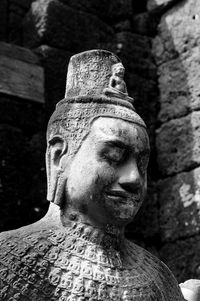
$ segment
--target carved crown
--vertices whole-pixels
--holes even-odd
[[[120,59],[114,54],[108,51],[104,50],[97,50],[99,49],[82,52],[71,57],[68,67],[66,86],[65,99],[69,99],[79,97],[89,97],[106,96],[109,98],[116,98],[127,101],[133,104],[133,99],[128,96],[125,82],[124,81],[123,76],[116,78],[117,77],[114,73],[114,66],[122,66],[124,74],[124,68],[122,64]],[[116,81],[116,85],[114,84]]]

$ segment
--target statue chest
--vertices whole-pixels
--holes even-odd
[[[54,296],[63,301],[79,301],[83,300],[94,301],[100,300],[109,301],[118,301],[122,300],[126,301],[139,300],[160,300],[163,298],[156,299],[156,297],[160,295],[155,285],[141,269],[127,268],[122,261],[118,252],[113,250],[103,250],[93,244],[88,243],[85,245],[79,242],[70,249],[63,251],[61,250],[51,267],[48,277],[49,283],[55,287]]]
[[[88,237],[79,237],[74,234],[68,235],[59,231],[54,232],[52,231],[47,233],[32,234],[20,240],[14,239],[5,243],[0,258],[0,290],[1,300],[9,300],[10,296],[12,301],[29,301],[45,301],[49,300],[62,301],[106,301],[153,300],[163,300],[155,284],[150,280],[141,267],[132,264],[128,254],[123,256],[116,250],[111,247],[107,240],[107,249],[96,241],[84,239]]]

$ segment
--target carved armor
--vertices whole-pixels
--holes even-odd
[[[78,301],[82,300],[95,301],[116,301],[120,300],[127,301],[132,300],[142,301],[155,300],[178,301],[183,300],[174,278],[166,266],[156,258],[146,251],[125,239],[118,241],[118,238],[87,225],[73,223],[71,226],[62,230],[54,228],[45,229],[40,231],[21,235],[19,229],[16,236],[4,237],[1,241],[0,264],[0,300],[5,301],[17,300],[24,301],[45,301],[49,300],[64,301]]]

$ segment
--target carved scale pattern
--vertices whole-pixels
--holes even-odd
[[[159,274],[167,273],[155,263],[149,253],[144,253],[137,249],[138,247],[128,241],[124,241],[123,252],[120,251],[119,244],[114,242],[110,235],[104,235],[97,230],[91,227],[79,224],[74,224],[73,226],[64,231],[56,230],[45,230],[37,232],[24,236],[20,239],[17,237],[1,240],[0,263],[0,300],[5,301],[45,301],[49,300],[64,301],[129,301],[183,300],[177,289],[177,296],[174,295],[165,297],[165,288],[160,285],[161,281],[155,281]],[[169,283],[170,287],[174,287],[174,283]],[[166,282],[166,274],[164,278]],[[170,278],[171,274],[167,276]]]

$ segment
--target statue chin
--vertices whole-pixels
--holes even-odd
[[[113,220],[115,224],[118,223],[121,225],[121,224],[125,224],[125,225],[129,223],[133,220],[139,209],[141,204],[140,202],[137,203],[132,200],[120,201],[113,200],[112,198],[106,198],[105,203],[106,207],[113,217]]]

